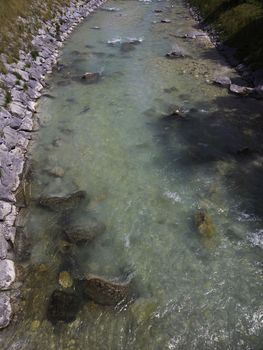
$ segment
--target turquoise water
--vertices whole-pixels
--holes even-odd
[[[238,77],[226,64],[209,42],[203,39],[187,40],[175,36],[197,29],[182,1],[139,2],[141,1],[109,1],[105,7],[119,7],[113,12],[98,10],[75,31],[63,49],[60,62],[64,66],[49,79],[47,93],[53,97],[42,97],[37,117],[41,126],[32,152],[33,178],[31,185],[32,199],[28,213],[26,231],[32,243],[30,260],[19,265],[19,276],[23,284],[19,305],[21,309],[12,326],[0,334],[4,349],[138,349],[143,350],[180,349],[262,349],[262,329],[262,186],[263,162],[261,140],[263,102],[252,99],[236,97],[210,83],[216,73],[226,74],[239,81]],[[105,223],[107,229],[90,244],[74,248],[74,254],[82,271],[109,278],[122,278],[128,274],[134,276],[138,297],[132,304],[116,309],[87,302],[82,306],[74,322],[52,325],[47,319],[46,312],[49,298],[53,290],[58,289],[58,276],[60,263],[59,244],[60,219],[59,214],[37,206],[37,197],[61,191],[67,193],[76,189],[85,190],[90,198],[82,203],[79,209],[80,218],[91,215]],[[215,230],[213,238],[202,238],[195,222],[197,210],[206,210]],[[189,54],[186,58],[170,60],[164,56],[177,44]],[[86,84],[79,79],[87,71],[102,73],[98,83]],[[128,52],[121,50],[121,43],[136,37],[141,41]],[[182,117],[168,117],[176,109],[185,111]],[[169,18],[172,23],[159,23],[162,18]],[[162,13],[155,13],[154,9],[163,9]]]

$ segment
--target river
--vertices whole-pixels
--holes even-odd
[[[49,79],[46,94],[41,98],[38,113],[40,127],[31,154],[32,173],[30,185],[32,196],[24,229],[31,243],[30,256],[26,261],[17,262],[18,283],[22,282],[21,291],[17,296],[18,310],[12,325],[0,333],[1,349],[12,350],[80,350],[163,350],[262,349],[262,309],[263,163],[262,130],[263,103],[254,99],[230,95],[227,90],[212,84],[215,74],[227,75],[237,82],[241,79],[226,63],[206,37],[191,39],[179,38],[183,34],[197,30],[197,24],[190,16],[184,1],[116,1],[108,2],[80,25],[68,40],[61,53],[60,66]],[[130,277],[136,281],[136,299],[120,308],[99,305],[90,300],[82,304],[73,322],[60,322],[53,324],[47,317],[48,302],[53,291],[62,288],[58,283],[58,275],[61,269],[61,245],[66,243],[60,238],[62,215],[38,206],[38,197],[61,190],[66,193],[76,189],[86,191],[89,198],[84,200],[77,211],[77,221],[91,215],[106,225],[106,231],[87,244],[75,246],[71,249],[82,271],[111,279]],[[196,222],[199,212],[206,213],[213,237],[202,236]],[[99,82],[90,84],[79,78],[86,72],[99,72]],[[165,56],[173,47],[180,48],[186,53],[184,58],[169,59]],[[117,8],[113,11],[104,10],[112,7]]]

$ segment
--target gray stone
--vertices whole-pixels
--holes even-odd
[[[8,259],[4,259],[6,260],[0,260],[0,290],[5,290],[9,288],[14,281],[15,279],[15,271],[14,262]]]
[[[29,141],[15,130],[8,126],[7,126],[3,129],[4,139],[5,143],[9,149],[13,149],[16,146],[18,146],[25,149],[27,148]]]
[[[24,81],[28,81],[29,80],[29,76],[28,72],[24,71],[21,69],[16,69],[15,72],[17,72],[19,75],[20,73],[20,75]]]
[[[90,72],[87,72],[81,77],[83,81],[84,80],[88,83],[94,83],[98,82],[101,76],[101,74],[97,72],[94,73]]]
[[[9,296],[2,292],[1,294],[0,292],[0,329],[4,328],[8,326],[11,320],[12,312],[12,310]]]
[[[229,87],[231,84],[231,79],[229,77],[225,76],[216,76],[213,81],[214,83],[223,87]]]
[[[0,221],[3,221],[6,217],[7,215],[11,213],[12,209],[12,205],[10,203],[2,201],[0,201]]]
[[[9,106],[11,113],[15,114],[16,115],[21,118],[23,118],[26,110],[26,106],[20,102],[14,101],[15,102],[11,102]]]
[[[14,243],[16,230],[14,226],[9,226],[4,223],[0,223],[0,235],[3,235],[8,242],[9,240],[12,244]]]
[[[161,19],[161,23],[171,23],[171,20],[166,18],[165,19]]]
[[[231,84],[229,88],[229,91],[238,95],[243,96],[247,96],[253,93],[254,89],[252,88],[247,87],[243,86],[240,86],[235,84]]]
[[[58,166],[55,166],[54,168],[47,170],[48,173],[53,176],[58,177],[63,177],[65,173],[64,169]]]
[[[189,57],[188,53],[182,48],[181,48],[177,45],[176,44],[172,47],[172,51],[166,54],[166,57],[170,59],[174,59],[181,58]]]
[[[33,129],[34,123],[33,119],[33,115],[31,111],[27,111],[25,117],[22,121],[20,126],[20,130],[28,131],[32,131]]]
[[[3,234],[3,233],[0,232],[0,260],[6,259],[8,250],[8,244]]]

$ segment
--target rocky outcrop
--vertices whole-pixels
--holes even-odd
[[[6,327],[10,321],[12,312],[9,298],[1,290],[12,288],[12,284],[15,279],[14,254],[10,254],[10,249],[15,245],[22,256],[26,252],[18,239],[15,244],[15,222],[18,210],[16,195],[25,168],[26,154],[29,143],[32,138],[32,131],[38,127],[35,115],[37,100],[41,96],[41,92],[46,85],[45,78],[47,74],[51,73],[53,67],[57,62],[58,53],[64,42],[77,24],[105,2],[105,0],[92,0],[88,2],[81,0],[71,0],[68,7],[61,9],[54,20],[42,21],[42,27],[36,32],[32,41],[33,51],[27,52],[20,50],[20,56],[18,62],[9,64],[3,54],[0,58],[6,68],[7,74],[0,73],[0,329]],[[79,193],[66,199],[66,207],[70,207],[83,198],[83,194]],[[62,199],[43,200],[42,205],[49,207],[50,202],[52,208],[58,207],[57,203]],[[53,176],[62,176],[62,172],[55,169]],[[56,293],[52,298],[54,305],[56,300]],[[61,315],[66,319],[71,317]]]

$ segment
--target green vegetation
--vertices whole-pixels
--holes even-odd
[[[32,50],[31,53],[32,58],[35,60],[38,56],[38,51],[36,50]]]
[[[237,49],[236,57],[245,60],[253,68],[263,68],[263,0],[257,0],[190,0],[191,4],[197,7],[200,11],[204,18],[206,23],[215,27],[224,43]]]
[[[69,4],[70,0],[0,0],[0,54],[3,53],[7,56],[8,63],[12,63],[19,58],[19,50],[24,49],[28,51],[33,50],[31,42],[33,33],[40,27],[40,20],[48,20],[54,17],[61,7]],[[0,63],[0,69],[2,72],[3,68]]]
[[[16,76],[16,77],[18,81],[21,80],[22,80],[22,75],[21,77],[20,73],[16,72],[13,72],[13,75]]]
[[[10,91],[8,90],[6,90],[5,97],[5,108],[12,100],[12,96]]]
[[[9,73],[8,72],[8,71],[3,62],[0,61],[0,73],[5,74]]]

